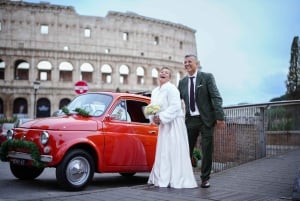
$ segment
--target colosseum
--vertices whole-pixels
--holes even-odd
[[[0,0],[0,118],[23,117],[48,117],[67,104],[78,94],[86,92],[103,91],[120,91],[138,93],[150,91],[157,85],[158,71],[163,66],[172,69],[172,81],[175,85],[185,74],[183,67],[183,56],[187,53],[197,54],[195,34],[195,30],[186,26],[179,24],[143,16],[132,12],[119,12],[109,11],[105,17],[79,15],[72,6],[53,5],[47,2],[33,3],[18,1]]]

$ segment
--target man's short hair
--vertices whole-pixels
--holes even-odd
[[[184,58],[190,57],[194,57],[197,61],[198,60],[197,56],[193,54],[186,54]]]

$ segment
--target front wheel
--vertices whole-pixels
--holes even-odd
[[[10,169],[13,175],[17,178],[23,180],[30,180],[34,179],[40,175],[43,172],[44,168],[33,167],[25,166],[15,165],[17,164],[10,163]]]
[[[89,153],[83,150],[79,149],[75,150],[72,150],[68,153],[66,155],[56,169],[56,178],[58,182],[61,186],[67,190],[76,191],[78,191],[84,189],[89,183],[92,179],[94,174],[95,168],[93,160]]]

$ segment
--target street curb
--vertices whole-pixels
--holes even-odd
[[[294,184],[292,198],[293,201],[300,201],[300,167],[298,170]]]

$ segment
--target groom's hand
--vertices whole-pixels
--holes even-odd
[[[216,123],[216,127],[220,129],[224,129],[226,126],[225,121],[223,120],[217,120]]]

